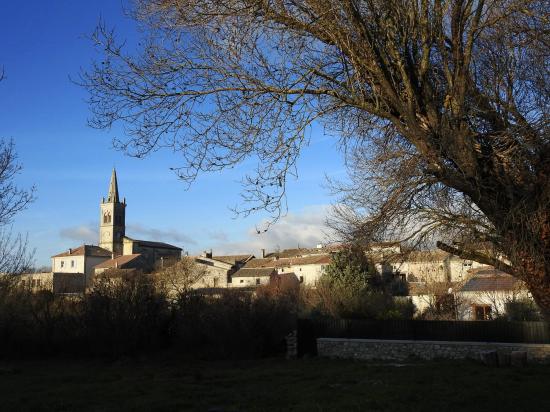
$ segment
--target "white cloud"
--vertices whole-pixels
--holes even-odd
[[[175,242],[194,245],[196,242],[193,238],[175,229],[168,229],[168,230],[152,228],[139,224],[128,224],[126,227],[126,235],[130,237],[144,238],[141,240]]]
[[[61,237],[80,242],[86,244],[97,244],[98,240],[98,225],[93,223],[89,223],[89,224],[70,227],[60,230],[60,235]]]
[[[220,230],[216,231],[210,231],[208,232],[208,236],[212,239],[216,241],[222,242],[226,242],[228,239],[228,235],[224,231]]]
[[[135,237],[139,239],[155,241],[175,242],[185,244],[196,244],[195,240],[183,233],[175,229],[171,229],[167,230],[152,228],[139,224],[128,224],[126,227],[126,235],[130,237]],[[97,221],[88,224],[65,228],[60,231],[61,237],[88,244],[97,244],[99,238]]]
[[[249,229],[244,236],[244,240],[232,242],[223,242],[216,244],[212,247],[214,254],[226,254],[251,253],[258,256],[261,249],[266,249],[266,251],[272,251],[278,248],[282,249],[299,247],[313,247],[317,244],[327,242],[330,235],[330,230],[326,225],[326,220],[330,207],[329,205],[318,205],[314,206],[309,206],[296,213],[289,213],[266,231],[258,234],[255,227]],[[261,224],[257,227],[264,227]]]
[[[251,227],[242,234],[239,239],[232,239],[222,230],[214,230],[206,232],[213,243],[206,248],[213,249],[214,254],[227,254],[250,253],[259,256],[260,250],[273,251],[277,249],[282,249],[299,247],[313,247],[318,244],[329,241],[331,233],[325,222],[330,210],[330,205],[316,205],[307,207],[297,212],[290,212],[273,225],[265,232],[257,233],[256,227]],[[189,247],[198,244],[194,238],[176,229],[158,229],[139,224],[127,224],[126,235],[133,238],[147,240],[171,242]],[[60,231],[61,236],[81,243],[98,244],[98,222],[66,228]],[[265,228],[265,222],[261,222],[257,228]]]

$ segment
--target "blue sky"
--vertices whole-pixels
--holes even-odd
[[[255,236],[253,228],[266,217],[261,213],[245,218],[235,217],[229,208],[239,202],[239,179],[246,173],[248,165],[220,173],[202,175],[188,191],[168,168],[180,165],[178,155],[170,152],[157,152],[145,159],[130,158],[111,148],[112,138],[120,135],[122,130],[98,131],[87,126],[88,108],[85,102],[86,93],[68,79],[74,77],[96,57],[92,44],[86,38],[94,29],[101,16],[109,26],[114,26],[121,37],[136,37],[135,23],[123,15],[124,2],[105,0],[88,2],[63,0],[47,1],[30,0],[25,2],[2,2],[0,9],[0,66],[4,67],[6,78],[0,85],[0,137],[14,139],[19,158],[25,169],[16,181],[22,187],[37,186],[37,201],[15,218],[14,231],[28,233],[30,246],[36,249],[36,265],[47,265],[52,254],[83,243],[97,243],[97,229],[100,198],[106,194],[112,166],[116,166],[121,195],[127,198],[127,234],[131,237],[166,241],[181,246],[192,254],[211,247],[218,253],[249,252],[258,253],[260,247],[272,248],[301,245],[308,246],[323,240],[323,222],[328,206],[332,201],[325,186],[324,174],[344,177],[343,161],[334,139],[325,135],[320,127],[313,129],[311,136],[311,145],[305,149],[298,163],[299,179],[290,183],[288,189],[289,215],[262,236]]]

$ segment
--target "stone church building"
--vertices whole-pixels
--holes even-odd
[[[99,241],[98,246],[92,245],[83,245],[58,254],[52,257],[52,273],[71,273],[77,275],[84,275],[86,286],[89,286],[94,275],[110,269],[138,269],[147,273],[180,259],[182,251],[180,247],[157,241],[137,240],[126,235],[126,198],[120,199],[116,172],[113,168],[107,196],[101,199],[100,210]]]

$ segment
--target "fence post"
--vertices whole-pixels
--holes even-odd
[[[289,359],[293,359],[297,358],[298,351],[297,346],[297,330],[293,330],[292,332],[288,334],[285,338],[286,344],[286,358]]]

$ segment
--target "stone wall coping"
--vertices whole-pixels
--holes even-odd
[[[409,340],[360,339],[340,338],[317,338],[317,342],[340,342],[375,343],[398,344],[420,344],[443,345],[470,346],[497,346],[508,347],[512,346],[516,347],[537,348],[543,348],[550,349],[550,344],[530,343],[495,342],[487,342],[483,341],[479,342],[473,341],[441,341]]]

